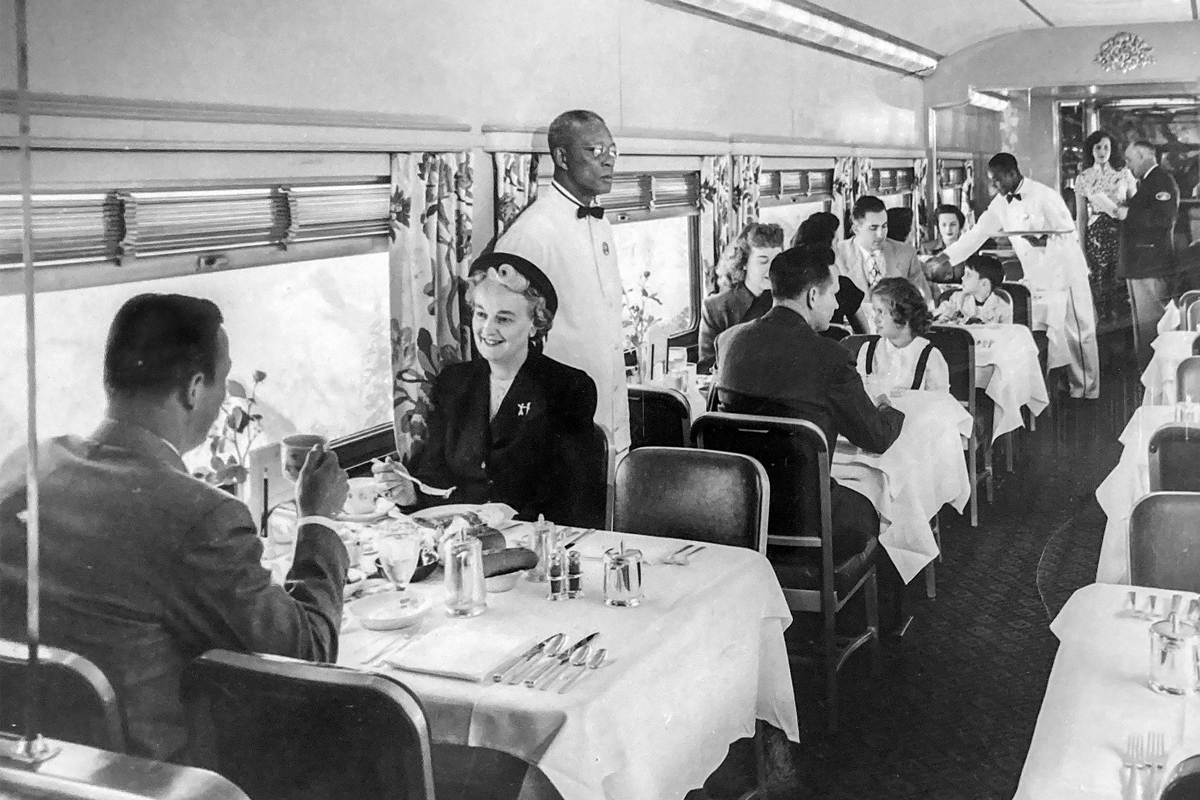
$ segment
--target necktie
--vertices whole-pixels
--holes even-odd
[[[868,258],[868,266],[867,275],[869,287],[874,287],[883,277],[882,259],[878,251],[872,251]]]
[[[579,206],[576,213],[579,220],[590,216],[601,220],[604,216],[605,211],[602,206]]]
[[[1021,194],[1014,192],[1007,195],[1006,194],[1006,198],[1009,203],[1013,202],[1015,200],[1021,200],[1022,198]]]

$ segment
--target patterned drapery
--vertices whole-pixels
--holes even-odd
[[[533,153],[518,153],[498,152],[493,154],[493,159],[495,174],[495,199],[494,203],[495,235],[497,239],[508,228],[518,215],[536,199],[538,191],[537,179],[540,155]]]
[[[850,157],[836,157],[833,161],[833,175],[831,212],[838,216],[841,225],[841,229],[835,240],[840,240],[846,237],[850,229],[849,215],[853,201],[855,177],[854,168],[854,159]]]
[[[965,177],[961,189],[960,209],[966,218],[967,227],[972,226],[976,220],[974,206],[975,185],[974,172],[974,165],[969,160],[965,165]]]
[[[871,190],[870,185],[872,173],[872,161],[869,157],[861,156],[854,158],[856,179],[854,197],[855,202],[858,198],[871,194]]]
[[[918,245],[926,238],[933,238],[930,229],[936,224],[929,219],[927,211],[927,182],[928,162],[926,158],[916,158],[913,162],[914,177],[912,193],[912,208],[914,220],[914,230],[916,234],[916,241]]]
[[[472,254],[472,217],[475,156],[468,152],[454,153],[408,153],[391,156],[391,242],[389,253],[394,422],[397,451],[405,461],[425,434],[425,420],[432,383],[443,365],[470,358],[470,317],[465,311],[462,290]]]
[[[701,258],[704,271],[705,294],[717,291],[717,283],[715,270],[717,259],[735,235],[731,223],[731,197],[732,191],[731,160],[728,155],[705,156],[701,161],[700,186],[700,200],[701,230],[711,229],[714,233],[711,240],[701,242]]]
[[[734,226],[733,236],[736,237],[748,223],[756,221],[760,213],[760,184],[762,157],[755,155],[733,155],[731,204]]]

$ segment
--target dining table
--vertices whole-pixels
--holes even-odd
[[[1137,501],[1150,492],[1149,463],[1149,441],[1159,426],[1175,422],[1176,406],[1168,405],[1138,406],[1118,439],[1124,448],[1118,463],[1096,489],[1095,495],[1107,518],[1097,568],[1096,581],[1108,583],[1128,583],[1130,579],[1128,543],[1130,514]]]
[[[1180,362],[1192,355],[1193,344],[1199,332],[1182,330],[1168,330],[1157,335],[1152,343],[1153,355],[1141,377],[1141,382],[1145,388],[1142,401],[1144,405],[1162,405],[1176,403],[1176,373]],[[1199,397],[1192,401],[1200,401]]]
[[[1000,436],[1023,426],[1022,408],[1028,408],[1035,418],[1049,405],[1049,398],[1038,357],[1037,347],[1030,329],[1022,325],[1008,324],[971,324],[963,327],[971,333],[975,343],[976,385],[994,401],[993,428],[992,435],[993,441]]]
[[[1167,756],[1165,774],[1182,758],[1200,752],[1200,694],[1162,695],[1149,687],[1151,619],[1145,617],[1151,595],[1155,597],[1159,616],[1165,613],[1177,593],[1184,610],[1196,594],[1098,582],[1076,590],[1049,626],[1059,644],[1015,796],[1016,800],[1120,800],[1158,797],[1152,793],[1130,794],[1132,769],[1125,765],[1129,737],[1162,734]],[[1143,790],[1149,776],[1141,775]]]
[[[757,719],[781,729],[793,741],[799,741],[798,718],[784,634],[792,618],[777,578],[765,556],[754,550],[710,544],[683,565],[664,564],[661,559],[688,543],[673,539],[595,530],[578,542],[583,568],[583,596],[568,600],[550,601],[547,586],[519,576],[511,590],[486,594],[487,611],[471,619],[446,616],[441,571],[405,591],[432,604],[432,610],[413,626],[399,631],[366,630],[348,603],[339,644],[338,665],[381,672],[402,682],[422,700],[434,742],[502,751],[529,764],[521,798],[609,798],[625,800],[679,798],[698,787],[723,762],[732,741],[753,736]],[[489,673],[502,659],[561,631],[572,642],[598,631],[592,647],[607,649],[607,659],[562,693],[493,682]],[[610,607],[604,603],[602,556],[612,548],[639,550],[643,556],[643,599],[637,607]],[[421,664],[420,649],[463,672],[455,678]],[[525,543],[532,526],[523,522],[503,531],[509,544]],[[396,647],[383,662],[371,659],[391,643]]]
[[[831,476],[839,483],[869,498],[880,516],[880,541],[906,584],[940,553],[930,522],[947,503],[961,513],[970,497],[972,487],[963,452],[974,424],[969,413],[950,393],[918,390],[896,390],[889,395],[889,403],[906,414],[900,435],[884,453],[871,453],[839,436],[831,461]]]

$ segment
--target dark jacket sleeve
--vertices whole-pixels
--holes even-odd
[[[890,406],[877,408],[867,394],[855,367],[854,355],[839,347],[844,352],[831,356],[831,375],[829,386],[829,398],[835,425],[839,433],[855,445],[873,453],[881,453],[887,450],[900,434],[904,417],[904,413]]]
[[[201,648],[219,647],[239,651],[267,653],[318,661],[335,662],[342,611],[342,596],[348,565],[346,549],[334,532],[322,526],[306,525],[298,531],[294,561],[288,577],[292,582],[290,592],[271,581],[270,572],[261,565],[262,546],[246,507],[232,498],[199,520],[182,544],[177,562],[178,593],[167,610],[175,630]]]
[[[697,365],[698,372],[702,374],[710,372],[715,362],[716,352],[715,345],[717,336],[728,326],[722,323],[718,300],[719,295],[705,299],[702,305],[699,332],[699,351]]]
[[[451,421],[447,419],[450,398],[457,382],[453,373],[445,372],[435,378],[430,394],[429,406],[425,417],[426,433],[408,465],[409,473],[434,487],[447,487],[455,485],[447,454],[447,428]],[[418,502],[423,506],[429,499],[418,490]]]
[[[1161,235],[1174,229],[1178,212],[1179,196],[1178,188],[1173,179],[1158,166],[1150,178],[1144,181],[1135,194],[1128,202],[1128,213],[1125,221],[1126,225],[1138,229],[1149,229],[1152,235]]]
[[[607,472],[596,458],[593,442],[597,392],[594,381],[584,372],[574,369],[566,369],[550,388],[548,432],[554,458],[550,467],[554,479],[543,482],[539,506],[547,509],[546,517],[562,524],[597,527],[603,524]]]

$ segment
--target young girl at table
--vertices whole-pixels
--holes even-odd
[[[935,312],[936,321],[966,324],[1013,324],[1012,301],[1000,287],[1004,279],[1004,271],[999,261],[992,256],[977,254],[967,259],[960,290],[954,292],[941,303]]]
[[[923,335],[931,325],[931,317],[922,295],[907,278],[884,278],[872,289],[870,300],[879,337],[873,338],[858,350],[857,369],[865,383],[872,387],[872,396],[880,390],[907,389],[949,392],[949,369],[944,357]]]

